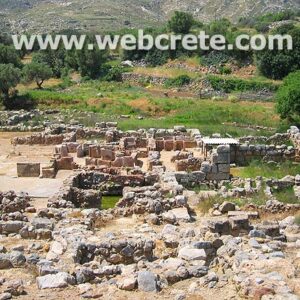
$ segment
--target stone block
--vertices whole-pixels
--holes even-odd
[[[92,158],[101,158],[101,149],[99,145],[92,145],[90,146],[89,147],[89,156]]]
[[[164,150],[167,151],[172,151],[174,148],[174,141],[172,140],[165,140],[164,143]]]
[[[113,151],[109,149],[102,149],[101,152],[101,156],[102,160],[112,161],[115,160],[115,155],[114,151]]]
[[[42,177],[45,178],[55,178],[56,176],[56,172],[55,168],[51,167],[47,168],[49,167],[44,167],[46,168],[42,168]]]
[[[39,177],[40,175],[40,163],[17,163],[17,173],[18,177]]]
[[[73,157],[62,157],[61,159],[57,160],[57,169],[60,170],[72,170],[73,168]]]
[[[228,164],[218,164],[218,172],[223,173],[230,173],[230,165]]]

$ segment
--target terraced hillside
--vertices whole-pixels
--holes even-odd
[[[92,0],[88,1],[76,0],[65,1],[61,0],[0,0],[0,26],[4,27],[6,31],[19,32],[25,31],[44,32],[54,31],[65,29],[100,30],[107,30],[128,27],[148,26],[164,22],[174,10],[181,10],[190,12],[198,19],[204,21],[208,21],[216,18],[225,17],[235,21],[244,16],[262,14],[268,12],[274,12],[286,9],[300,8],[299,0],[217,0],[126,0]]]

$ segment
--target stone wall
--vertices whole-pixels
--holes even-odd
[[[15,145],[56,145],[61,144],[64,142],[75,142],[76,140],[76,136],[74,133],[64,134],[56,134],[58,135],[47,134],[44,132],[42,133],[34,134],[30,136],[20,137],[16,137],[12,139],[12,144]]]
[[[169,137],[150,139],[149,138],[148,145],[148,150],[151,151],[163,151],[161,150],[170,151],[179,151],[184,150],[189,148],[193,148],[197,147],[197,142],[194,140],[188,137],[184,136],[180,136],[172,137],[174,136],[169,136]]]
[[[276,146],[274,145],[260,145],[242,144],[231,148],[231,163],[235,163],[239,165],[244,165],[253,160],[260,160],[281,162],[287,160],[294,160],[295,156],[295,151],[294,147],[285,145]]]
[[[216,181],[229,180],[230,178],[230,146],[225,145],[221,145],[211,151],[210,155],[207,160],[202,162],[198,171],[188,172],[175,172],[175,176],[178,183],[187,186],[191,186],[200,184],[204,182],[212,181]]]
[[[291,127],[288,131],[288,132],[290,139],[294,145],[296,149],[296,155],[299,155],[300,145],[300,130],[295,126],[291,126]]]
[[[122,76],[122,81],[131,82],[133,82],[139,84],[146,81],[150,84],[156,84],[163,85],[166,81],[169,78],[165,77],[153,76],[148,75],[146,76],[142,74],[128,73],[123,73]]]
[[[76,174],[71,176],[65,180],[63,186],[58,193],[48,200],[48,206],[51,207],[100,207],[101,199],[101,195],[104,193],[110,195],[122,195],[123,188],[127,186],[143,186],[148,183],[153,184],[158,178],[156,177],[146,176],[142,174],[132,175],[114,175],[93,171],[81,171]]]

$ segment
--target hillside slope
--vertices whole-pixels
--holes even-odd
[[[101,31],[102,30],[112,30],[125,27],[144,27],[164,22],[174,10],[181,10],[190,12],[198,19],[205,22],[216,18],[225,17],[234,21],[238,20],[241,16],[247,16],[279,11],[285,9],[291,9],[300,8],[299,0],[191,0],[92,0],[88,1],[78,0],[0,0],[0,25],[7,31],[18,33],[26,31],[43,33],[65,29],[77,29]]]

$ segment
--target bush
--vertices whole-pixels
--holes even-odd
[[[236,79],[232,78],[227,79],[212,75],[208,75],[207,78],[211,85],[213,89],[218,91],[222,91],[226,93],[230,93],[236,91],[259,91],[264,89],[268,89],[270,91],[274,91],[278,88],[276,86],[270,83],[253,81],[248,81],[240,79]]]
[[[224,75],[228,75],[232,73],[232,71],[230,67],[225,66],[221,66],[219,69],[220,74]]]
[[[300,69],[300,29],[296,28],[285,32],[293,37],[293,51],[287,49],[281,50],[276,50],[276,45],[274,50],[270,50],[258,51],[256,54],[258,68],[262,75],[272,79],[282,79],[290,73]],[[279,32],[284,31],[281,27]],[[274,32],[278,34],[278,31]]]
[[[145,58],[146,63],[154,67],[155,66],[157,66],[165,64],[168,60],[169,57],[168,52],[159,50],[155,48],[148,52]]]
[[[195,22],[191,14],[183,12],[177,11],[176,10],[174,16],[170,19],[168,23],[169,29],[175,33],[182,34],[188,34],[191,28],[195,23]]]
[[[208,66],[214,65],[212,66],[218,66],[228,62],[230,58],[226,53],[222,52],[211,51],[208,55],[204,56],[203,55],[200,59],[201,64]]]
[[[233,103],[235,103],[239,102],[239,98],[238,97],[234,95],[230,95],[228,98],[229,101]]]
[[[124,68],[120,66],[115,66],[111,68],[103,78],[104,81],[114,81],[121,82],[122,80],[122,75],[124,72]]]
[[[181,87],[185,85],[187,85],[191,82],[191,78],[187,75],[181,75],[175,78],[170,78],[165,82],[165,86],[169,88],[170,87]]]
[[[280,114],[281,118],[286,119],[284,118],[292,119],[296,116],[300,116],[300,71],[292,73],[284,79],[284,83],[279,89],[276,96],[277,104],[276,108],[278,113]]]

